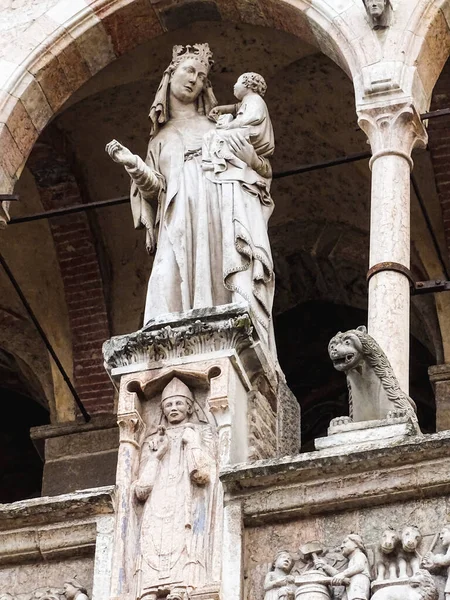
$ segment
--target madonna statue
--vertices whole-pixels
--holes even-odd
[[[275,353],[271,315],[274,291],[274,270],[267,230],[268,221],[274,207],[270,194],[271,168],[268,158],[273,152],[273,131],[264,156],[259,156],[241,131],[231,133],[228,142],[234,155],[243,165],[215,174],[205,166],[202,154],[203,139],[216,125],[208,116],[217,103],[208,76],[213,60],[208,44],[195,44],[191,46],[175,46],[171,63],[165,71],[150,110],[150,140],[145,162],[114,139],[105,149],[113,160],[124,165],[131,178],[131,203],[135,227],[145,227],[147,251],[156,253],[148,287],[144,323],[161,314],[222,305],[233,302],[247,302],[261,338]]]

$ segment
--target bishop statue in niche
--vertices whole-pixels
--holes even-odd
[[[193,589],[200,587],[208,581],[211,573],[214,541],[212,521],[214,513],[217,473],[215,438],[212,428],[198,417],[202,409],[194,401],[193,392],[176,376],[163,390],[161,398],[161,422],[147,437],[142,448],[139,475],[134,485],[134,493],[138,502],[144,503],[141,521],[136,570],[138,599],[155,600],[162,598],[169,600],[186,600]]]

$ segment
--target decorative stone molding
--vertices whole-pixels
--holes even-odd
[[[259,340],[253,327],[246,305],[226,305],[217,309],[197,310],[176,314],[177,319],[172,315],[167,319],[156,319],[142,329],[132,334],[114,337],[104,343],[103,348],[106,369],[110,372],[114,369],[142,363],[166,361],[196,355],[202,355],[225,350],[235,349],[240,354]]]
[[[140,433],[145,427],[145,425],[137,411],[131,411],[133,412],[120,414],[117,421],[119,426],[120,434],[120,443],[130,443],[139,449],[140,447],[138,440]]]
[[[419,114],[413,105],[405,102],[388,106],[374,106],[358,110],[358,124],[368,137],[373,153],[370,163],[370,168],[379,157],[395,155],[403,157],[409,164],[412,170],[413,164],[411,154],[414,148],[426,148],[428,136]]]

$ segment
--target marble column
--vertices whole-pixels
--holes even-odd
[[[409,275],[410,261],[410,175],[413,165],[411,154],[414,148],[427,146],[427,133],[415,108],[408,102],[387,106],[373,105],[358,111],[359,124],[368,137],[373,153],[370,163],[372,176],[369,275],[368,332],[377,340],[389,359],[403,391],[408,393],[409,385],[410,281]]]

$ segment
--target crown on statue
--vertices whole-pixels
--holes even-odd
[[[201,44],[197,44],[182,46],[184,45],[176,45],[173,47],[172,64],[178,64],[184,60],[189,59],[195,59],[201,63],[209,70],[214,62],[212,56],[213,56],[208,43]]]

